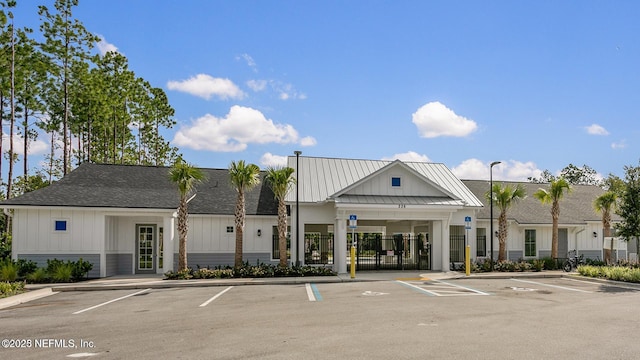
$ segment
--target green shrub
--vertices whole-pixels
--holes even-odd
[[[11,239],[9,236],[5,234],[0,239],[0,261],[4,261],[6,259],[10,259],[12,254],[11,247]]]
[[[547,270],[557,270],[562,268],[563,263],[564,262],[557,259],[554,259],[550,257],[545,257],[541,259],[544,263],[544,269]]]
[[[6,297],[18,294],[24,291],[24,286],[25,286],[24,282],[0,282],[0,298],[5,297]]]
[[[31,260],[21,259],[17,259],[16,264],[18,268],[18,275],[20,278],[24,278],[29,274],[33,272],[38,268],[37,263]]]
[[[54,282],[71,282],[74,268],[72,264],[64,263],[57,266],[51,274],[51,277]]]
[[[606,264],[604,261],[597,259],[592,259],[588,258],[584,260],[586,265],[597,266],[606,266]]]
[[[191,268],[187,268],[187,269],[180,271],[175,271],[177,272],[170,271],[165,273],[165,279],[172,280],[185,280],[192,279],[194,276],[194,272]]]
[[[545,266],[545,262],[543,260],[539,259],[533,259],[532,261],[531,259],[532,270],[535,271],[539,272],[543,270]]]
[[[79,281],[87,277],[89,271],[93,269],[93,264],[87,261],[85,261],[80,257],[79,260],[75,262],[68,262],[72,267],[72,279],[75,281]]]
[[[19,269],[16,263],[15,263],[10,259],[5,259],[0,265],[0,281],[12,282],[18,279],[18,271]]]
[[[259,263],[255,266],[245,262],[241,267],[233,268],[228,266],[224,267],[219,266],[213,269],[207,268],[199,268],[196,270],[189,268],[183,271],[174,272],[170,271],[164,274],[166,280],[210,279],[219,278],[254,278],[277,277],[293,277],[316,276],[329,276],[337,274],[332,269],[322,267],[304,266],[282,267],[275,265]]]
[[[49,282],[50,278],[49,274],[45,268],[37,268],[37,269],[26,276],[27,281],[31,283],[44,283]]]

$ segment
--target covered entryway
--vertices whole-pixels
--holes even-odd
[[[357,246],[356,259],[356,270],[431,270],[431,248],[430,244],[423,234],[414,235],[409,233],[384,236],[380,234],[356,233],[356,242]],[[351,247],[351,237],[349,233],[348,242],[348,247]],[[347,268],[350,269],[350,262],[347,262]]]

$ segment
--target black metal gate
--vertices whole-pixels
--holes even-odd
[[[398,234],[390,236],[383,236],[380,234],[360,234],[356,233],[357,246],[356,257],[356,270],[431,270],[431,250],[430,243],[424,240],[421,236],[417,237],[407,234]],[[350,270],[349,250],[351,247],[350,237],[347,243],[347,268]],[[362,239],[358,238],[362,235],[364,235]]]

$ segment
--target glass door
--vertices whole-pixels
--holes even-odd
[[[155,225],[137,225],[137,232],[138,237],[137,246],[137,266],[136,268],[138,273],[155,272],[154,262],[155,242],[156,238],[155,233]]]

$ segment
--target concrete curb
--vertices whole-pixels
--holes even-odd
[[[2,309],[18,305],[34,300],[49,296],[57,293],[51,289],[53,288],[43,288],[36,290],[30,291],[9,297],[0,299],[0,309]]]
[[[240,286],[255,285],[293,285],[311,283],[341,283],[352,282],[383,281],[379,279],[344,279],[338,276],[331,276],[329,277],[306,277],[284,278],[270,278],[266,279],[258,278],[234,279],[206,279],[176,280],[161,280],[146,282],[114,284],[76,284],[53,286],[52,290],[58,292],[83,291],[122,290],[147,289],[187,288],[194,287]]]

